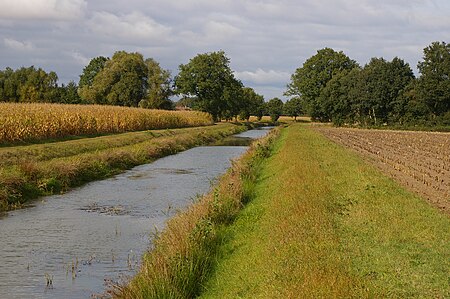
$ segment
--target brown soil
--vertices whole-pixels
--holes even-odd
[[[450,215],[450,133],[421,132],[405,131],[376,130],[341,128],[335,128],[327,126],[315,126],[314,128],[333,141],[356,151],[384,172],[409,189],[417,193],[428,200],[432,204],[446,213]]]

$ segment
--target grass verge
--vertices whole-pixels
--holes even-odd
[[[450,265],[450,219],[429,205],[422,199],[408,192],[351,152],[327,140],[304,125],[293,125],[282,132],[282,137],[275,145],[276,153],[264,163],[254,187],[254,197],[238,215],[233,225],[226,228],[221,232],[222,241],[212,275],[205,285],[200,298],[450,298],[450,289],[448,281]]]
[[[272,144],[280,129],[275,129],[270,132],[268,136],[252,144],[248,152],[241,157],[220,180],[218,184],[211,193],[205,196],[186,210],[178,214],[168,222],[163,232],[154,240],[153,247],[144,257],[140,272],[125,286],[116,286],[109,291],[116,298],[193,298],[201,293],[204,283],[208,278],[215,261],[218,247],[222,239],[221,233],[225,227],[233,222],[235,217],[239,211],[252,195],[256,170],[262,162],[270,153]]]
[[[246,130],[246,127],[232,124],[220,124],[213,126],[157,131],[138,132],[68,141],[57,143],[1,148],[0,153],[1,160],[0,167],[0,211],[20,207],[29,200],[44,195],[58,193],[90,181],[105,178],[137,165],[147,163],[157,158],[178,152],[194,146],[211,142],[232,134]]]

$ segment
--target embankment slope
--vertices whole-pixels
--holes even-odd
[[[352,152],[330,141],[305,125],[293,125],[283,131],[282,135],[275,147],[275,152],[264,164],[255,186],[254,198],[239,214],[236,221],[224,233],[219,257],[213,274],[207,283],[201,298],[415,298],[448,298],[450,294],[448,282],[450,254],[450,220],[447,215],[430,206],[421,198],[409,192]]]

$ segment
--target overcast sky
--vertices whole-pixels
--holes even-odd
[[[180,64],[185,64],[198,53],[223,50],[231,60],[231,66],[238,78],[268,99],[276,96],[281,97],[292,73],[319,49],[329,47],[343,52],[363,66],[372,57],[383,57],[389,60],[397,56],[408,62],[416,73],[417,62],[422,59],[423,49],[434,41],[450,42],[450,0],[263,0],[259,1],[233,0],[126,0],[0,0],[0,69],[33,65],[58,74],[60,83],[66,83],[70,80],[77,82],[84,66],[93,58],[101,55],[111,57],[115,51],[122,50],[142,53],[145,58],[152,57],[175,75]]]

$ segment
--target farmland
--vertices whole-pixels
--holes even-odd
[[[162,129],[201,126],[212,124],[211,116],[203,112],[154,110],[135,108],[110,106],[90,105],[39,104],[11,103],[0,103],[0,144],[42,140],[66,138],[71,136],[90,135],[97,135],[154,129]]]
[[[332,142],[306,125],[295,124],[282,131],[281,138],[276,141],[271,157],[265,160],[257,173],[251,199],[231,225],[220,232],[222,242],[213,272],[205,286],[200,298],[448,298],[450,293],[448,282],[448,252],[450,220],[447,216],[428,204],[423,199],[408,191],[353,152]]]
[[[332,140],[354,150],[373,161],[377,167],[411,190],[416,192],[423,196],[432,204],[449,213],[450,209],[450,133],[440,133],[401,131],[371,130],[335,128],[324,126],[317,126],[316,130],[320,132]]]

